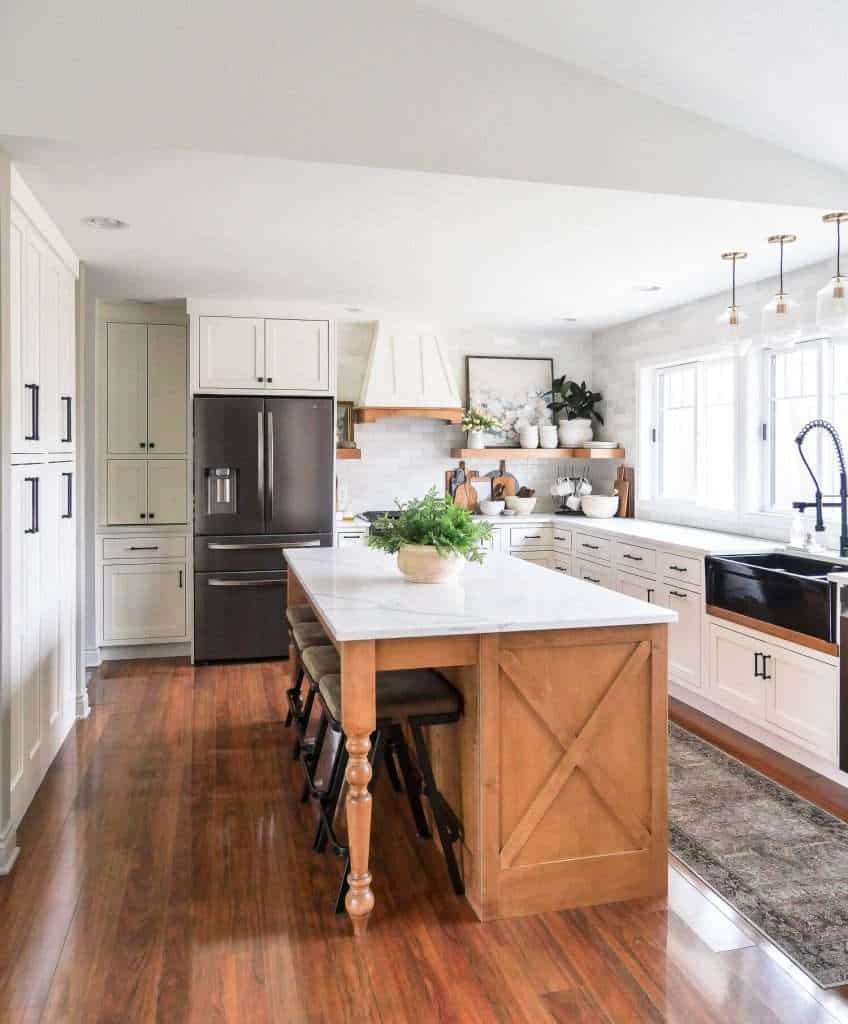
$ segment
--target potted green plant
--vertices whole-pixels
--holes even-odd
[[[593,419],[603,424],[603,417],[595,408],[596,404],[602,400],[602,395],[589,389],[584,381],[579,384],[563,375],[553,381],[553,389],[543,397],[550,399],[548,406],[556,416],[563,413],[559,421],[559,440],[562,447],[573,447],[592,440],[593,434],[592,423]]]
[[[395,518],[384,517],[376,523],[368,538],[368,546],[396,556],[398,567],[408,581],[419,583],[438,583],[451,581],[459,575],[466,561],[483,562],[484,553],[479,543],[492,537],[490,524],[475,521],[469,511],[455,504],[451,497],[439,498],[433,487],[424,497],[398,505],[401,514]]]
[[[470,408],[464,411],[461,423],[462,429],[467,432],[467,447],[473,449],[483,449],[485,445],[485,432],[500,430],[502,425],[496,418],[476,408]]]

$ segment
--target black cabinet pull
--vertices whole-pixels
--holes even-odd
[[[73,516],[73,493],[72,472],[62,472],[62,476],[66,481],[66,512],[62,513],[61,518],[70,520]]]
[[[767,668],[767,662],[772,656],[763,652],[761,656],[763,660],[762,663],[762,678],[765,680],[771,680],[772,676],[768,673]]]
[[[667,567],[673,571],[684,573],[688,571],[686,567],[682,567],[675,564],[671,564]]]
[[[759,666],[759,659],[761,656],[761,652],[754,652],[754,675],[756,679],[761,677]]]
[[[183,589],[183,570],[178,570],[178,589]]]
[[[585,576],[584,574],[584,580],[597,584],[600,584],[600,579],[591,577],[592,576]]]
[[[146,514],[142,512],[138,514],[141,519],[146,518]]]
[[[27,534],[37,534],[39,531],[39,495],[40,479],[37,477],[25,477],[24,480],[31,485],[31,525],[23,531]]]
[[[643,560],[642,556],[638,556],[628,553],[624,553],[622,557],[634,561],[641,561]]]
[[[587,543],[585,542],[581,542],[581,546],[588,549],[593,550],[599,550],[599,545]]]
[[[72,443],[72,396],[62,395],[61,401],[65,406],[65,435],[60,439],[64,443]]]
[[[647,588],[647,597],[648,603],[652,603],[652,596],[655,592],[655,588]]]
[[[134,546],[130,545],[128,549],[130,551],[154,551],[158,550],[158,545],[138,546]]]
[[[155,518],[154,513],[151,512],[148,513],[148,518],[151,519]]]
[[[256,378],[257,380],[257,382],[263,382],[264,380],[264,378],[260,376]]]
[[[686,593],[674,590],[669,590],[670,595],[683,599],[687,599],[688,595]]]
[[[39,404],[40,385],[36,384],[24,384],[25,390],[30,391],[31,397],[31,415],[32,433],[24,436],[24,440],[33,441],[40,440],[40,426],[39,421],[40,417]]]
[[[153,442],[148,442],[148,448],[151,449],[155,448],[155,443]]]
[[[527,540],[534,539],[532,540],[537,540],[541,539],[541,535],[526,535],[526,533],[524,539]]]
[[[266,382],[271,383],[273,382],[273,378],[271,377],[266,377]]]
[[[146,447],[146,443],[143,441],[139,442],[139,448],[144,448]]]

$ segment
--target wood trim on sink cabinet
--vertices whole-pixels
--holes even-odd
[[[711,605],[706,605],[707,615],[742,626],[749,629],[775,637],[824,654],[838,656],[838,645],[780,626]]]

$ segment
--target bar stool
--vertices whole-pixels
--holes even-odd
[[[305,674],[303,658],[305,650],[311,647],[329,647],[331,643],[320,623],[315,618],[314,613],[309,606],[295,606],[286,610],[290,626],[290,633],[296,653],[296,663],[292,667],[294,678],[292,685],[287,691],[288,709],[285,724],[287,728],[294,722],[297,731],[294,756],[298,756],[299,746],[305,737],[317,688],[317,684],[307,692],[305,701],[302,695],[302,688]]]
[[[372,790],[382,761],[389,765],[397,757],[417,832],[423,838],[432,838],[421,803],[421,795],[428,797],[453,890],[459,895],[464,894],[464,885],[453,848],[454,843],[462,837],[461,823],[437,787],[422,730],[427,726],[456,723],[460,718],[462,705],[460,694],[437,672],[426,669],[378,672],[376,681],[377,727],[371,738]],[[315,852],[323,852],[328,844],[336,854],[344,858],[344,869],[335,908],[337,914],[343,911],[350,867],[348,847],[338,838],[334,823],[343,787],[348,758],[341,723],[341,679],[338,673],[327,673],[320,678],[319,693],[322,715],[312,755],[305,763],[308,793],[317,800],[319,822],[313,845]],[[404,736],[403,726],[409,727],[416,750],[417,766],[413,763]]]

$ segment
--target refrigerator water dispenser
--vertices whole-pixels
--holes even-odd
[[[214,467],[206,469],[207,485],[207,515],[222,514],[236,515],[238,511],[237,490],[238,474],[236,469],[231,467]]]

